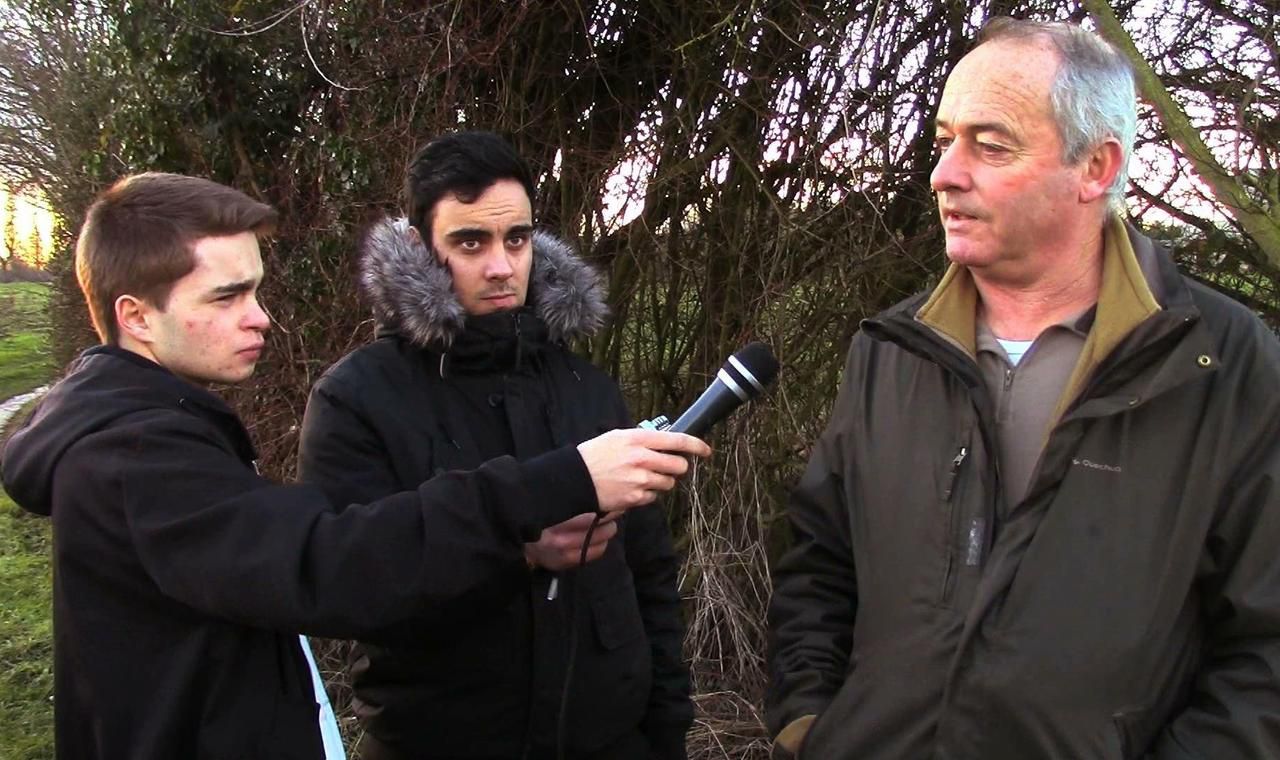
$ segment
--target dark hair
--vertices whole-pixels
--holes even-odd
[[[165,173],[146,173],[125,177],[100,194],[88,210],[77,241],[75,259],[77,280],[84,294],[97,333],[104,343],[118,343],[119,332],[114,313],[116,299],[127,294],[140,298],[164,310],[174,282],[195,269],[194,243],[202,238],[231,235],[251,231],[261,236],[272,232],[278,215],[271,206],[254,200],[239,191],[205,179]]]
[[[445,195],[453,195],[465,203],[471,203],[497,181],[507,179],[515,180],[523,186],[532,203],[535,194],[531,171],[508,142],[493,133],[481,131],[469,131],[448,134],[434,139],[419,149],[408,164],[404,192],[409,223],[418,230],[425,244],[430,245],[434,207]]]

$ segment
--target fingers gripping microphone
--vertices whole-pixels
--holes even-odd
[[[694,403],[672,424],[663,416],[641,424],[642,427],[686,433],[700,438],[713,426],[725,418],[742,404],[759,396],[775,379],[779,370],[779,363],[767,345],[758,341],[749,344],[730,357],[718,372],[716,378]]]

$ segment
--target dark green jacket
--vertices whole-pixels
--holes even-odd
[[[1280,349],[1274,335],[1246,308],[1179,275],[1163,251],[1144,282],[1132,249],[1112,223],[1095,328],[1022,502],[1002,503],[989,394],[952,311],[964,311],[965,297],[939,299],[954,271],[929,300],[919,295],[866,322],[852,345],[832,418],[789,505],[795,544],[775,571],[767,713],[770,729],[803,758],[1026,760],[1032,758],[1280,758]],[[1131,246],[1150,249],[1150,241],[1129,230]]]

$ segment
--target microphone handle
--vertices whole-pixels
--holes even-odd
[[[669,430],[701,437],[716,423],[723,419],[744,401],[717,379],[670,427]]]

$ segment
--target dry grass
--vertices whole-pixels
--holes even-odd
[[[765,616],[771,591],[766,552],[766,517],[771,511],[758,449],[746,435],[725,436],[735,443],[709,466],[699,466],[690,478],[685,558],[680,582],[690,610],[685,646],[694,681],[696,721],[689,737],[690,758],[743,760],[768,757],[769,744],[760,704],[764,688],[766,639]]]

